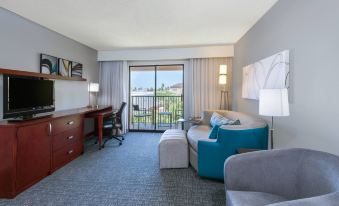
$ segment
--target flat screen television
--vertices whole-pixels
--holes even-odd
[[[35,114],[49,112],[55,110],[54,99],[54,81],[49,80],[45,80],[37,78],[23,77],[4,75],[3,78],[3,105],[4,119],[10,118],[27,119],[33,118]]]

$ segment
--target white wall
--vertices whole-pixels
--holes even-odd
[[[339,97],[338,93],[339,83],[338,79],[339,75],[338,63],[339,33],[338,21],[339,17],[339,0],[327,0],[323,1],[315,0],[280,0],[235,46],[235,54],[233,68],[233,91],[234,97],[233,101],[234,109],[240,111],[258,115],[258,101],[241,99],[242,68],[247,65],[286,49],[290,49],[291,88],[289,89],[290,97],[290,111],[291,115],[287,117],[275,118],[275,148],[305,147],[330,152],[339,155],[338,145],[339,141],[338,125],[339,121],[339,111],[338,107]],[[267,122],[271,121],[266,117]]]
[[[198,58],[221,57],[233,57],[234,51],[233,45],[222,45],[218,46],[204,46],[200,47],[180,48],[153,49],[130,49],[126,50],[106,51],[98,51],[98,61],[103,61],[126,60],[172,60],[181,59]]]
[[[26,71],[39,72],[40,53],[44,53],[63,58],[79,62],[83,64],[83,77],[89,81],[98,82],[98,64],[96,60],[97,56],[97,51],[43,27],[4,9],[0,8],[0,68],[13,69]],[[88,105],[88,101],[87,82],[55,80],[55,98],[56,110],[60,110],[81,107]],[[2,87],[1,85],[0,94],[0,108],[1,118],[3,113],[2,98]]]

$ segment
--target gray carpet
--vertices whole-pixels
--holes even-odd
[[[192,168],[182,169],[159,170],[157,145],[161,134],[145,133],[128,133],[123,145],[119,147],[114,140],[108,142],[106,147],[100,151],[97,150],[97,145],[93,145],[93,142],[87,142],[86,147],[85,154],[38,183],[19,195],[14,200],[0,200],[0,205],[30,205],[34,206],[45,205],[94,205],[98,206],[103,205],[225,205],[225,197],[223,183],[200,178]]]

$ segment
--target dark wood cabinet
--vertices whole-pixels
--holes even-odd
[[[44,118],[19,122],[0,121],[0,198],[13,198],[20,193],[40,180],[71,161],[83,153],[84,125],[84,115],[90,113],[100,111],[112,110],[111,106],[104,106],[97,108],[91,108],[87,107],[61,111],[56,112],[52,115]]]
[[[0,198],[13,198],[18,194],[74,159],[83,153],[83,130],[84,114],[76,109],[64,112],[58,113],[49,117],[33,120],[21,122],[10,122],[0,121]]]
[[[20,127],[17,130],[17,173],[16,184],[17,190],[21,191],[31,185],[40,180],[49,174],[51,166],[51,134],[52,122],[43,122],[36,124]]]

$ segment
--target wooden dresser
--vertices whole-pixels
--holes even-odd
[[[18,194],[82,154],[84,150],[83,146],[84,132],[84,116],[89,113],[106,110],[111,110],[111,107],[101,107],[96,109],[88,108],[82,108],[57,112],[50,116],[39,119],[20,122],[14,122],[0,121],[0,198],[13,198]]]

